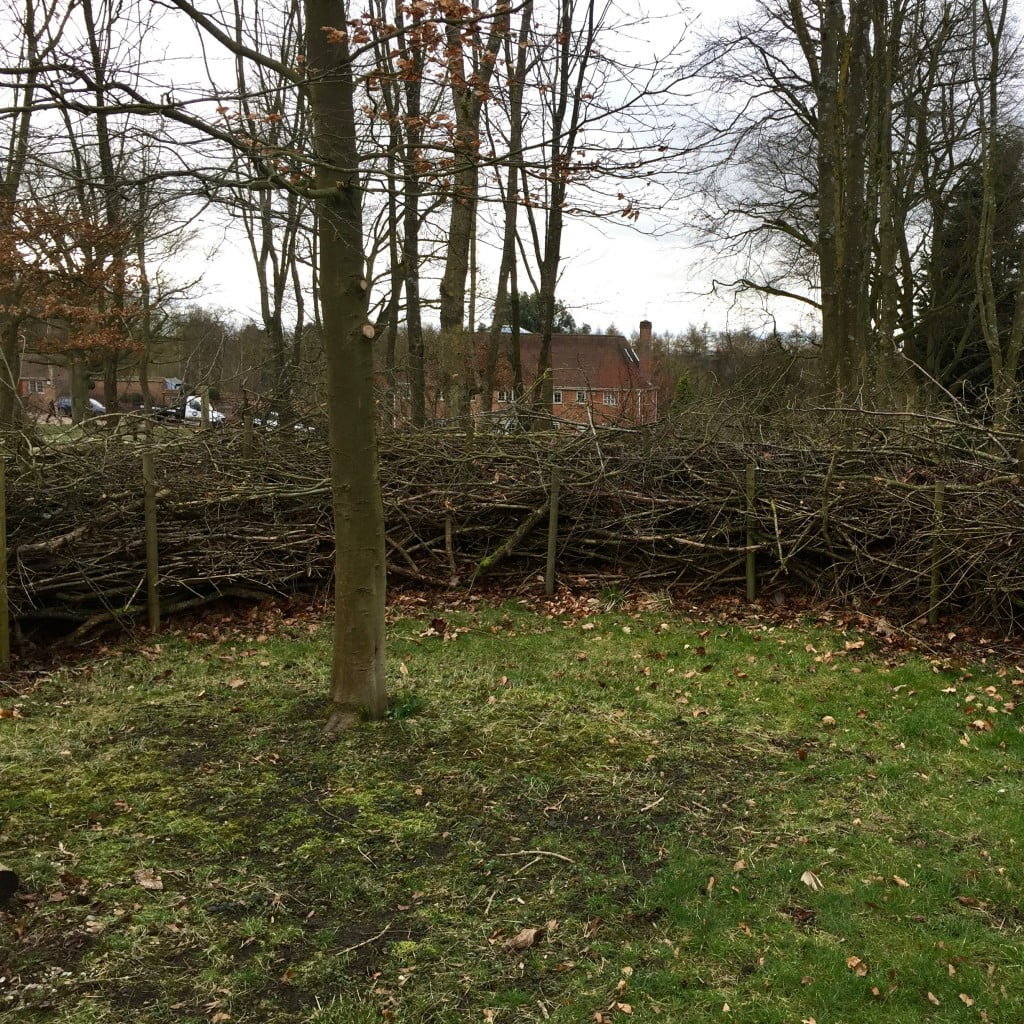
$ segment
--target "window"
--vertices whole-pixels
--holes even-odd
[[[607,406],[617,406],[618,402],[618,396],[617,392],[611,391],[605,391],[603,397],[603,404]]]
[[[561,390],[553,390],[553,396],[552,400],[554,405],[561,405],[563,401],[563,394]]]
[[[46,381],[42,379],[26,379],[27,394],[40,394],[44,393],[46,386]]]
[[[576,393],[576,404],[581,405],[586,404],[587,392],[583,390],[578,390]]]
[[[513,394],[511,390],[500,390],[498,393],[498,403],[513,403]]]

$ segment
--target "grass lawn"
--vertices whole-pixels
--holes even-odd
[[[964,665],[888,649],[882,637],[813,624],[689,620],[652,600],[642,612],[576,605],[549,614],[514,604],[396,618],[390,629],[392,717],[327,743],[319,733],[329,660],[329,629],[302,617],[164,636],[140,650],[108,650],[0,703],[0,860],[22,875],[22,890],[0,909],[0,1020],[80,1022],[496,1022],[800,1022],[1024,1021],[1024,797],[1023,672],[1000,663]]]

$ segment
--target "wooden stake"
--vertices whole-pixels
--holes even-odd
[[[6,671],[10,666],[10,630],[9,611],[7,526],[6,521],[6,478],[4,453],[0,450],[0,670]]]
[[[0,902],[7,899],[17,890],[19,883],[19,879],[16,873],[2,864],[0,864]]]
[[[753,602],[756,597],[756,552],[752,549],[755,542],[755,526],[754,506],[756,491],[756,464],[749,464],[746,469],[746,542],[748,549],[746,556],[746,597],[748,602]]]
[[[934,626],[938,624],[940,581],[940,540],[943,516],[945,483],[941,481],[935,482],[933,532],[931,558],[931,575],[929,595],[928,624]]]
[[[251,410],[247,410],[243,415],[243,439],[242,443],[243,455],[247,459],[251,457],[253,448],[254,432],[253,415]]]
[[[545,581],[545,594],[550,597],[555,593],[556,579],[556,565],[560,480],[558,467],[553,467],[551,473],[549,519],[547,552],[547,561]]]
[[[145,450],[142,457],[144,502],[147,597],[148,620],[150,631],[157,632],[160,626],[159,565],[155,471],[154,458],[151,450]]]

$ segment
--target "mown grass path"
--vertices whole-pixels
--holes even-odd
[[[669,608],[552,616],[509,605],[396,620],[391,629],[393,716],[327,743],[320,735],[330,631],[296,618],[254,635],[228,630],[200,647],[187,635],[168,636],[140,651],[114,651],[52,677],[23,698],[0,700],[0,858],[23,877],[22,892],[0,910],[0,1019],[72,1022],[491,1022],[741,1021],[756,1024],[1024,1020],[1022,713],[1024,674],[1006,664],[966,665],[888,651],[879,637],[791,624],[693,622]]]

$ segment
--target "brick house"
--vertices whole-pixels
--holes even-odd
[[[556,420],[582,424],[635,426],[655,422],[658,416],[658,391],[653,379],[650,345],[652,325],[646,320],[641,322],[638,340],[634,343],[620,335],[576,334],[556,334],[552,336],[551,351],[553,396],[552,411]],[[492,417],[499,422],[513,422],[516,410],[512,366],[507,344],[510,334],[503,334],[495,376],[495,388],[492,398]],[[541,334],[520,334],[520,357],[526,394],[519,402],[527,407],[537,384],[536,373],[541,342]],[[482,364],[487,342],[487,334],[477,333],[476,340]]]

